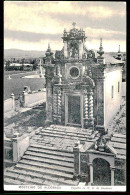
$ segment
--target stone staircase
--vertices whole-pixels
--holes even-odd
[[[78,186],[79,181],[73,181],[74,165],[74,159],[73,148],[76,142],[80,140],[84,141],[91,136],[92,132],[91,130],[60,126],[58,125],[51,125],[50,127],[44,128],[39,128],[36,132],[36,134],[31,138],[30,145],[19,162],[14,166],[6,169],[4,175],[4,184],[7,185],[63,185],[67,185]]]
[[[4,179],[5,185],[17,185],[15,184],[23,185],[21,184],[30,185],[78,185],[78,181],[73,181],[74,161],[73,153],[72,152],[57,150],[56,148],[48,147],[47,147],[40,145],[31,144],[28,149],[25,153],[22,158],[14,167],[8,168],[6,170],[4,175]]]
[[[92,130],[88,129],[84,129],[75,127],[64,126],[58,125],[52,125],[50,126],[45,128],[41,127],[37,130],[35,137],[34,135],[31,141],[32,143],[36,143],[41,144],[46,146],[55,147],[58,149],[70,151],[72,152],[76,142],[80,140],[82,141],[86,141],[90,136],[94,136],[92,134]]]

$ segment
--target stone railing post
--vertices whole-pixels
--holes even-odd
[[[23,107],[26,107],[28,103],[27,100],[27,96],[28,94],[24,91],[22,92],[23,100]]]
[[[15,112],[15,97],[13,93],[11,94],[12,102],[12,107]]]
[[[27,149],[29,147],[30,141],[30,136],[28,134],[24,134],[24,135],[20,137],[12,138],[13,144],[13,163],[16,163],[20,160],[24,153]]]
[[[77,144],[78,145],[73,148],[74,158],[74,178],[77,179],[77,178],[80,174],[80,156],[79,145]]]

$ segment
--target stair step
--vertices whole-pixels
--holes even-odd
[[[22,170],[23,169],[31,171],[38,172],[39,174],[39,172],[44,174],[47,175],[48,175],[48,174],[53,176],[54,177],[60,177],[72,179],[73,178],[73,174],[69,174],[65,173],[62,172],[62,173],[58,171],[49,169],[41,168],[34,166],[27,165],[20,163],[22,164],[19,163],[14,167]]]
[[[93,131],[89,129],[78,128],[80,127],[77,128],[77,127],[64,126],[58,125],[52,125],[46,128],[47,129],[51,129],[49,130],[54,129],[56,129],[62,131],[73,132],[77,132],[90,133]]]
[[[8,171],[7,174],[11,173],[12,174],[21,174],[26,176],[27,175],[32,176],[30,177],[34,178],[32,177],[37,178],[43,179],[43,183],[44,185],[46,185],[44,184],[49,185],[50,181],[54,183],[55,181],[57,186],[59,184],[62,185],[77,185],[78,183],[78,181],[74,181],[69,179],[65,180],[64,178],[56,177],[56,178],[49,175],[42,175],[44,174],[29,171],[25,173],[25,172],[19,170],[15,170],[15,168],[12,172]],[[28,184],[26,184],[27,182],[25,181],[26,186]],[[46,182],[44,182],[45,179]]]
[[[19,181],[20,180],[9,178],[4,178],[4,185],[22,185],[23,182]]]
[[[51,165],[51,166],[46,163],[44,163],[38,162],[34,160],[29,160],[31,159],[27,160],[24,159],[22,160],[18,163],[23,164],[24,164],[32,166],[35,166],[46,169],[56,170],[60,172],[60,171],[63,172],[73,174],[74,170],[73,168],[69,168],[67,167],[65,168],[61,166],[55,165]]]
[[[31,144],[30,147],[41,148],[45,150],[54,151],[61,153],[64,153],[70,156],[73,156],[73,152],[69,152],[68,150],[62,150],[62,151],[58,149],[55,147],[44,146],[39,144]]]
[[[46,154],[54,155],[59,156],[71,158],[73,158],[73,154],[69,153],[62,152],[56,151],[52,151],[48,149],[49,150],[45,149],[45,150],[42,148],[35,147],[33,146],[29,146],[28,151],[35,151],[39,153],[40,152]]]
[[[56,134],[56,135],[52,133],[51,134],[49,133],[43,132],[45,133],[41,132],[40,131],[40,135],[44,136],[53,137],[60,138],[68,138],[68,136],[65,136],[63,137],[63,135],[60,135]],[[77,139],[78,139],[78,138],[77,137]]]
[[[42,157],[38,157],[27,155],[26,154],[21,158],[23,159],[30,160],[39,161],[37,162],[47,163],[51,165],[57,165],[66,167],[73,168],[74,167],[73,163],[70,163],[62,161],[58,161],[53,159],[54,160],[50,159],[47,159]]]
[[[88,137],[92,134],[88,133],[84,133],[78,132],[64,131],[66,130],[62,131],[61,131],[57,129],[51,129],[51,130],[47,128],[46,129],[42,129],[41,131],[42,133],[46,132],[47,133],[51,133],[55,134],[68,136],[73,137],[71,136],[78,137],[86,137],[84,136]]]
[[[25,154],[33,156],[42,157],[48,159],[52,159],[60,161],[69,162],[74,163],[74,158],[72,157],[73,158],[68,157],[70,158],[66,157],[59,156],[48,154],[46,154],[41,152],[37,152],[37,149],[35,153],[35,151],[28,151],[28,149],[25,153]]]
[[[89,137],[91,135],[85,135],[87,134],[83,135],[71,133],[67,134],[67,133],[58,132],[53,130],[51,131],[45,129],[41,131],[40,134],[40,135],[49,134],[52,136],[53,135],[54,136],[55,135],[61,137],[62,135],[62,139],[64,137],[65,138],[69,138],[67,137],[72,138],[73,135],[73,138],[81,138],[85,139]]]
[[[43,181],[45,180],[38,178],[34,178],[29,175],[24,175],[20,173],[16,172],[18,173],[12,172],[7,172],[5,176],[5,178],[8,178],[19,181],[20,182],[29,182],[30,183],[31,182],[33,184],[43,184]]]

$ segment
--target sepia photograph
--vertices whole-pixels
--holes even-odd
[[[105,191],[126,191],[126,185],[127,181],[126,174],[126,79],[126,11],[127,5],[125,1],[115,2],[117,1],[4,1],[4,85],[4,112],[3,147],[4,151],[3,168],[4,191]]]

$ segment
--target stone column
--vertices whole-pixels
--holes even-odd
[[[92,126],[92,128],[94,124],[93,111],[93,93],[92,89],[89,93],[89,126]]]
[[[11,94],[12,102],[12,107],[14,111],[15,109],[15,97],[13,93]]]
[[[57,106],[58,108],[57,104],[58,100],[57,93],[56,89],[54,87],[53,96],[53,121],[55,122],[56,121],[58,112],[57,113],[58,109]]]
[[[111,171],[111,186],[114,186],[114,175],[115,167],[110,167]]]
[[[58,122],[61,123],[61,89],[59,87],[58,92]]]
[[[47,81],[47,85],[46,89],[47,87],[46,96],[46,123],[52,123],[52,100],[53,96],[52,91],[52,87],[51,80],[48,79]]]
[[[84,124],[85,122],[85,127],[89,126],[88,125],[88,94],[86,92],[84,95],[84,105],[85,109],[84,107],[85,115],[85,121]]]
[[[90,163],[88,164],[90,168],[90,185],[94,184],[93,183],[93,163]]]

